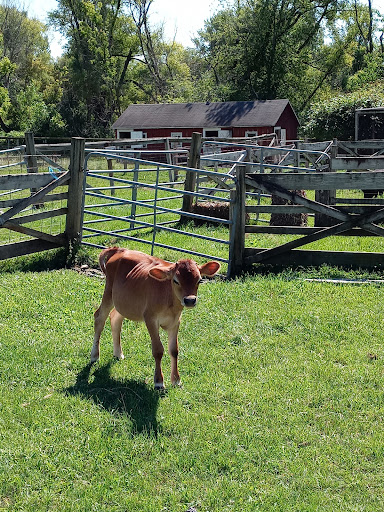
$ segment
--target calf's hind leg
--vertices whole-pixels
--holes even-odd
[[[116,311],[116,309],[113,309],[110,314],[110,320],[114,347],[113,350],[113,356],[120,360],[124,359],[124,356],[121,345],[121,333],[122,325],[124,318],[121,314]]]
[[[105,292],[100,306],[94,314],[94,340],[90,358],[91,363],[98,361],[100,353],[100,337],[109,314],[113,307],[113,303],[111,295]]]

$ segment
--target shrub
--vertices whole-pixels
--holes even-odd
[[[302,127],[303,135],[309,138],[319,140],[329,140],[336,138],[343,140],[350,140],[354,138],[355,122],[355,110],[359,108],[367,108],[384,106],[384,89],[382,83],[375,83],[361,90],[339,95],[313,104],[307,113],[305,122]]]

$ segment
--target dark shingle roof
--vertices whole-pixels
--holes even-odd
[[[135,129],[166,128],[232,127],[275,126],[284,110],[290,104],[286,98],[277,100],[226,102],[170,104],[131,104],[113,125],[112,129],[120,129],[124,128]]]

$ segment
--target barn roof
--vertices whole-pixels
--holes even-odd
[[[135,129],[166,128],[231,127],[251,127],[276,126],[282,114],[289,104],[289,100],[285,99],[278,100],[221,102],[160,104],[131,104],[113,125],[112,129],[120,129],[124,128]]]

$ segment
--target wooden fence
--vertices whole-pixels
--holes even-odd
[[[255,263],[302,266],[327,264],[341,266],[373,268],[384,268],[384,253],[302,250],[303,246],[330,236],[384,236],[384,228],[379,225],[384,219],[384,199],[339,199],[335,191],[346,190],[384,190],[384,141],[348,143],[331,141],[314,148],[322,154],[314,154],[302,144],[292,145],[291,149],[260,146],[253,151],[246,147],[247,159],[240,158],[231,169],[231,177],[223,173],[223,178],[208,172],[206,178],[213,181],[212,196],[219,191],[230,194],[230,222],[228,275],[233,276]],[[63,168],[34,146],[32,134],[26,134],[26,155],[27,173],[0,175],[0,191],[18,191],[10,198],[0,193],[0,235],[7,230],[22,233],[30,240],[0,244],[0,260],[57,247],[68,247],[81,242],[83,221],[85,139],[74,138],[71,143],[69,168]],[[181,212],[189,212],[194,194],[198,197],[200,169],[195,174],[191,168],[199,166],[201,142],[196,135],[192,140]],[[304,226],[270,225],[269,221],[262,223],[261,214],[293,214],[312,214],[316,219],[313,225]],[[260,233],[271,235],[294,235],[299,237],[271,248],[246,246],[247,238]],[[65,218],[65,229],[53,234],[37,227],[37,222],[47,218],[61,217]],[[37,173],[36,156],[45,160],[56,171]],[[271,204],[268,199],[254,201],[258,194],[278,197],[289,204]],[[299,194],[297,190],[314,191],[314,200]],[[247,222],[252,215],[256,215],[256,222]],[[210,191],[204,187],[203,195],[209,197]],[[63,202],[57,207],[57,201]],[[253,194],[251,201],[247,200]]]
[[[83,185],[84,139],[73,138],[71,144],[69,169],[57,169],[57,165],[50,158],[46,157],[48,163],[55,165],[56,169],[49,172],[37,172],[37,161],[32,134],[26,134],[26,149],[27,173],[0,175],[0,190],[12,192],[15,197],[3,199],[4,193],[0,199],[0,231],[9,230],[26,235],[30,239],[22,241],[0,245],[0,260],[59,247],[69,247],[81,241]],[[65,216],[65,228],[63,232],[55,234],[40,230],[35,227],[41,221],[48,218],[52,219],[60,216]],[[47,209],[48,203],[66,202],[66,206]],[[26,214],[27,207],[32,207],[30,213]]]
[[[337,199],[333,197],[333,204],[322,203],[302,196],[296,191],[359,190],[384,189],[384,171],[366,172],[325,172],[313,173],[305,172],[281,173],[277,172],[265,173],[247,173],[245,167],[237,169],[237,188],[233,195],[235,223],[231,245],[232,249],[230,275],[234,275],[255,263],[261,263],[285,266],[317,266],[324,264],[340,266],[370,268],[384,268],[384,253],[331,251],[295,250],[310,243],[335,235],[352,236],[384,236],[384,228],[377,224],[384,221],[384,199],[352,200],[346,205],[337,205]],[[307,213],[324,216],[330,219],[329,226],[292,226],[246,225],[246,214],[274,213],[278,214]],[[247,248],[245,242],[246,234],[259,233],[279,235],[302,235],[300,237],[272,248]],[[274,195],[286,200],[287,204],[278,205],[262,204],[247,206],[246,201],[247,190],[259,190],[265,193]]]

